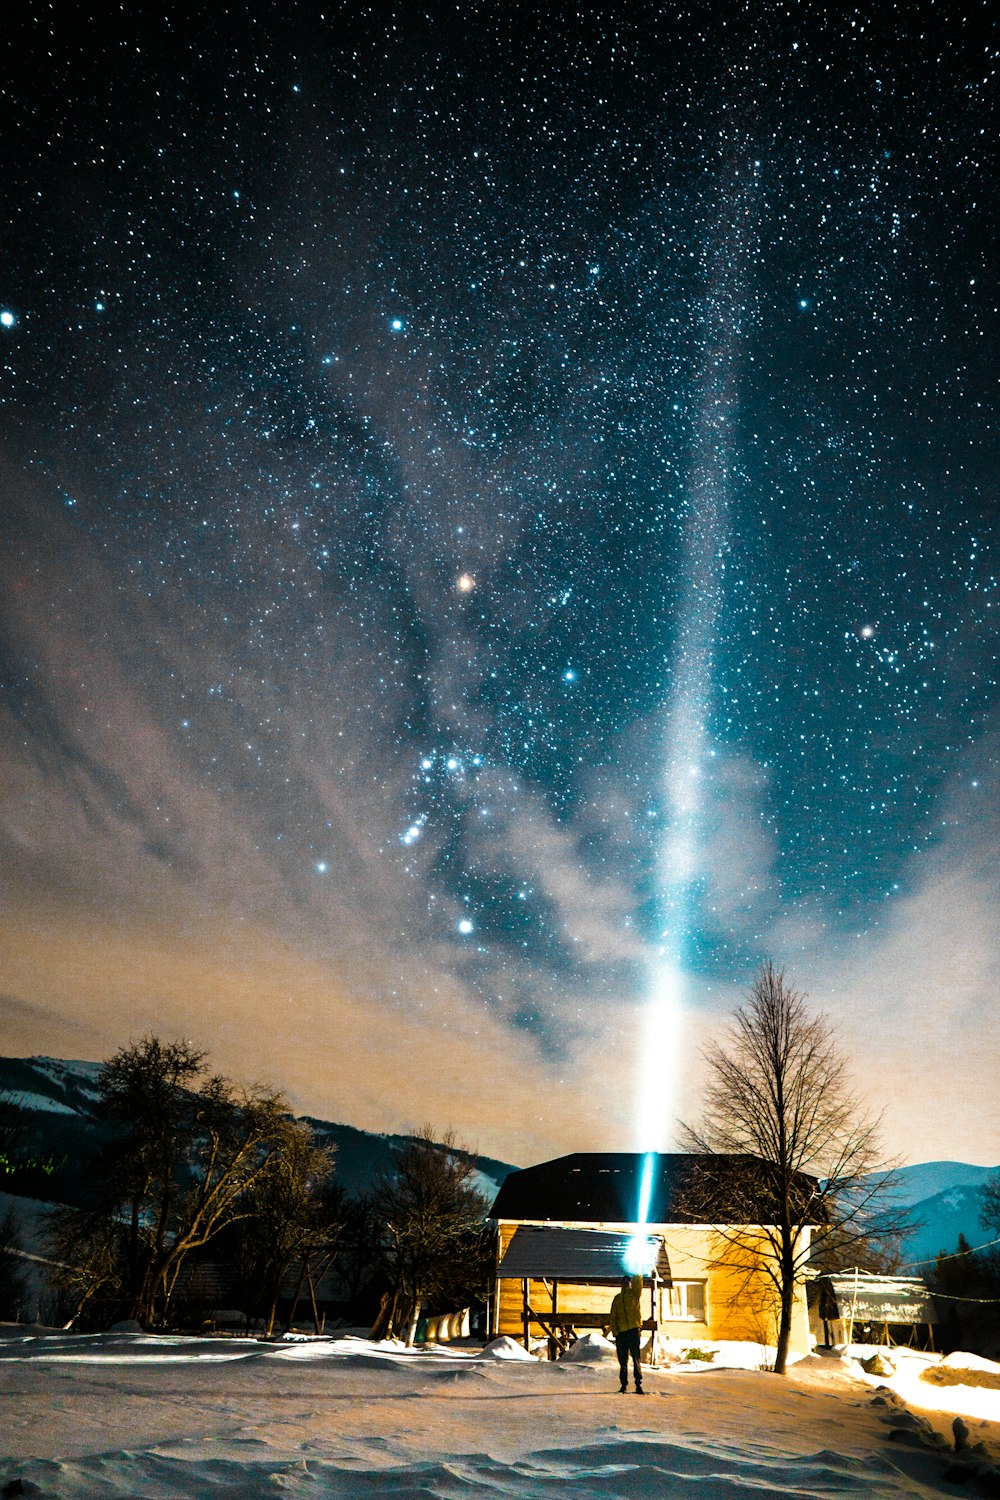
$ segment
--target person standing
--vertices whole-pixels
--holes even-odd
[[[620,1393],[626,1393],[628,1386],[628,1362],[631,1355],[636,1393],[643,1394],[640,1354],[640,1332],[642,1321],[640,1304],[643,1281],[642,1275],[638,1273],[632,1276],[623,1275],[621,1279],[621,1290],[614,1298],[610,1309],[609,1320],[611,1331],[614,1335],[620,1370]]]

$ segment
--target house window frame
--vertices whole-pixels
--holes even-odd
[[[706,1279],[690,1278],[676,1278],[663,1287],[665,1307],[662,1305],[662,1322],[679,1322],[708,1323],[708,1284]],[[689,1311],[688,1288],[699,1288],[701,1307],[699,1312]],[[675,1294],[680,1292],[681,1311],[674,1311]]]

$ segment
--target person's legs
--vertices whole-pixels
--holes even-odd
[[[627,1388],[628,1376],[628,1362],[630,1349],[628,1332],[615,1335],[616,1350],[619,1362],[621,1390],[624,1392]]]
[[[628,1331],[629,1350],[632,1360],[635,1387],[637,1391],[642,1391],[642,1374],[640,1360],[640,1330],[636,1328]]]

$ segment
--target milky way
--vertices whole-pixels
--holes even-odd
[[[272,1073],[313,1111],[382,1127],[450,1117],[497,1153],[635,1144],[638,1056],[672,1053],[644,1086],[667,1116],[696,1106],[696,1048],[769,955],[840,1024],[860,1077],[878,1077],[893,1141],[908,1154],[996,1156],[976,1121],[995,1056],[997,709],[995,38],[986,6],[684,8],[540,12],[512,7],[256,7],[191,24],[178,10],[106,21],[66,7],[11,22],[3,97],[6,243],[0,273],[2,388],[2,821],[7,1049],[97,1055],[142,1028],[192,1031],[226,1067]],[[912,1139],[906,1122],[933,1069],[935,1101]],[[648,1040],[657,999],[686,1021]]]

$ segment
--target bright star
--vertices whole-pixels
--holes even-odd
[[[0,324],[5,328],[10,328],[14,326],[16,322],[15,314],[9,310],[5,309],[0,312]]]
[[[325,861],[318,861],[315,866],[316,872],[322,875],[328,873],[328,863]]]
[[[397,317],[392,319],[390,322],[390,329],[394,332],[401,332],[405,329],[405,324],[403,319]]]
[[[467,593],[472,591],[475,587],[475,579],[467,573],[463,573],[456,581],[456,587],[460,592]]]
[[[468,935],[472,933],[474,929],[474,924],[469,918],[462,918],[457,925],[459,933],[463,935]]]

